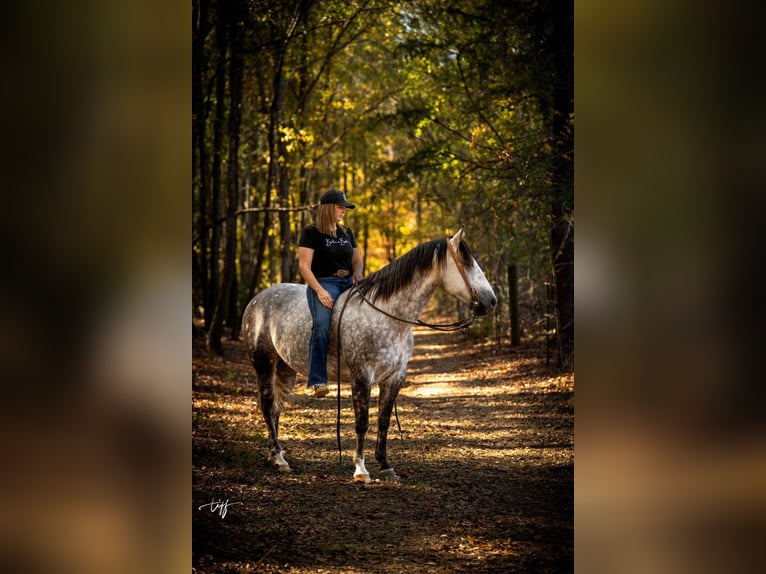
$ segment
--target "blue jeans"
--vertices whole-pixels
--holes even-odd
[[[327,384],[327,357],[329,345],[330,327],[334,309],[329,309],[323,306],[319,301],[315,291],[307,286],[307,299],[312,318],[313,324],[309,346],[309,370],[307,388]],[[321,286],[329,292],[334,302],[338,300],[339,296],[353,285],[352,277],[341,278],[332,276],[317,279]]]

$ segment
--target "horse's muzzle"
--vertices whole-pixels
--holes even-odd
[[[486,302],[479,300],[475,308],[475,312],[476,316],[482,316],[486,315],[491,311],[495,311],[497,304],[497,299],[493,296]]]

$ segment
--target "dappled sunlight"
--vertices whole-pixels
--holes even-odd
[[[410,364],[430,360],[451,359],[462,355],[460,349],[448,344],[427,344],[423,345],[418,345],[418,353],[411,359]]]
[[[439,382],[418,384],[417,378],[413,382],[413,386],[402,390],[400,395],[418,397],[447,396],[451,395],[464,394],[466,390],[453,386],[453,383],[465,381],[465,377],[445,376],[439,377],[428,377],[432,380],[436,378],[443,379]]]
[[[286,398],[280,421],[280,441],[292,472],[282,474],[270,465],[266,427],[258,407],[254,375],[241,342],[226,342],[232,351],[230,360],[220,363],[195,360],[193,403],[193,492],[197,505],[209,503],[212,495],[243,503],[231,509],[224,522],[195,514],[195,528],[207,553],[239,564],[262,559],[253,571],[301,573],[360,571],[332,566],[354,553],[373,571],[427,572],[439,566],[442,571],[501,571],[509,565],[546,556],[562,556],[561,544],[571,544],[572,518],[574,374],[546,372],[541,354],[533,349],[508,352],[488,344],[473,344],[462,336],[425,331],[418,333],[405,388],[400,393],[388,434],[388,459],[402,480],[396,483],[380,479],[375,458],[379,387],[372,387],[370,407],[370,427],[365,440],[366,465],[373,481],[367,485],[352,482],[356,437],[350,386],[344,383],[341,389],[340,433],[342,454],[339,458],[336,429],[338,402],[336,383],[330,382],[330,395],[318,399],[305,391],[305,378],[299,376],[293,391]],[[334,528],[343,523],[342,537]]]
[[[432,351],[438,351],[441,353],[448,345],[441,343],[435,344],[422,344],[418,346],[419,354],[427,357],[430,356]]]

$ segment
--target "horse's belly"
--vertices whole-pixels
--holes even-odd
[[[397,378],[403,378],[406,372],[406,367],[410,354],[407,349],[400,346],[392,345],[377,348],[374,352],[359,353],[350,358],[351,366],[352,370],[370,373],[373,385],[389,380]]]

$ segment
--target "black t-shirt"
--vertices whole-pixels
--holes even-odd
[[[353,250],[356,246],[355,236],[349,227],[344,233],[338,226],[336,239],[329,235],[322,234],[315,225],[304,228],[299,241],[299,247],[306,247],[314,250],[311,269],[317,278],[331,276],[338,270],[343,269],[353,273],[352,262]]]

